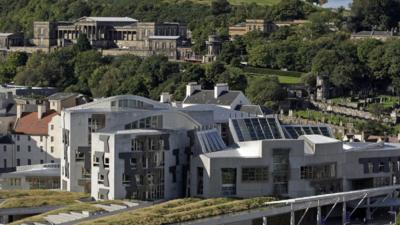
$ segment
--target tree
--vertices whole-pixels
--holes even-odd
[[[77,42],[76,46],[77,50],[83,52],[81,51],[86,51],[92,49],[92,47],[86,35],[87,34],[80,34],[77,40]]]
[[[365,63],[368,61],[368,57],[369,55],[377,46],[382,45],[382,42],[378,40],[368,38],[370,39],[366,39],[359,42],[357,46],[357,53],[358,57],[361,62]]]
[[[213,0],[211,3],[211,10],[213,15],[221,15],[219,14],[229,13],[231,10],[230,4],[229,4],[228,0]]]
[[[1,64],[0,65],[0,82],[3,83],[7,83],[13,80],[17,72],[18,68],[23,66],[26,64],[28,57],[27,53],[21,52],[11,52],[7,56],[5,61]]]
[[[398,13],[400,10],[400,2],[397,0],[353,0],[351,8],[351,14],[349,23],[351,30],[356,31],[365,29],[366,30],[378,29],[379,30],[390,30],[393,28],[397,27],[400,20],[400,14]]]
[[[262,77],[258,77],[251,80],[249,85],[246,90],[246,93],[252,102],[255,104],[265,105],[268,106],[270,102],[274,102],[282,100],[287,96],[286,92],[279,83],[278,78],[276,77],[268,77],[264,76]]]

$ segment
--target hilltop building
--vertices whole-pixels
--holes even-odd
[[[165,22],[164,23],[150,22],[140,22],[132,18],[126,17],[83,17],[74,21],[66,22],[61,21],[55,22],[38,21],[34,22],[34,34],[33,41],[34,45],[43,48],[61,47],[70,45],[76,43],[80,34],[86,35],[92,46],[99,49],[109,49],[115,51],[108,51],[109,54],[132,54],[145,57],[157,54],[162,54],[167,56],[172,60],[182,60],[192,53],[187,51],[190,46],[190,41],[187,36],[187,28],[186,24]]]

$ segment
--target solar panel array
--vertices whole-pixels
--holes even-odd
[[[248,118],[246,119],[232,119],[232,124],[237,137],[239,141],[250,141],[254,140],[275,139],[282,139],[283,136],[279,128],[280,126],[276,118]]]
[[[295,125],[297,126],[289,125],[283,125],[282,128],[287,138],[296,139],[300,136],[303,135],[310,135],[314,134],[321,135],[329,137],[332,137],[332,133],[329,127],[325,126],[309,126]]]
[[[198,139],[201,147],[202,147],[202,152],[205,153],[213,152],[225,149],[226,147],[225,143],[224,142],[216,129],[211,129],[213,130],[198,131],[197,134]]]

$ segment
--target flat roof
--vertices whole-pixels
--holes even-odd
[[[335,143],[339,143],[342,141],[329,137],[328,137],[321,135],[303,135],[299,137],[299,138],[303,137],[308,140],[314,143],[315,144],[320,144]]]
[[[149,39],[153,39],[166,40],[175,40],[180,38],[180,36],[149,36]]]
[[[138,20],[128,17],[83,17],[80,19],[87,19],[96,21],[101,22],[137,22]]]

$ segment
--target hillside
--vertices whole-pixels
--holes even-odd
[[[280,2],[280,0],[229,0],[230,3],[236,5],[238,5],[244,3],[254,3],[262,5],[274,5]],[[210,4],[211,2],[211,0],[191,0],[194,2],[205,4]],[[170,0],[166,0],[168,1]]]

